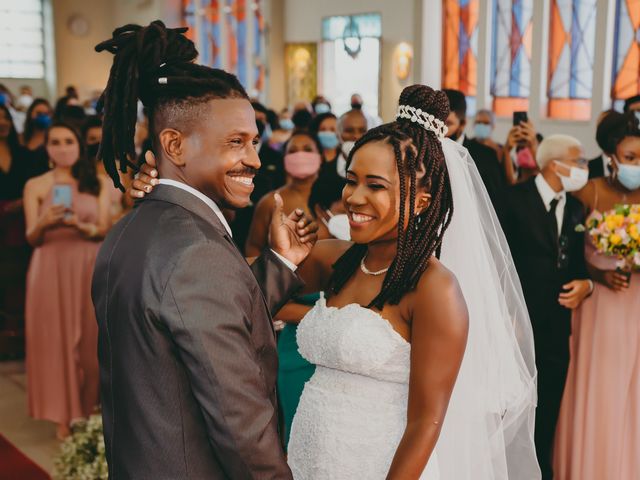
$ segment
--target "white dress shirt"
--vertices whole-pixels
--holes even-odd
[[[182,182],[169,179],[159,179],[159,184],[175,187],[187,192],[195,196],[204,202],[215,214],[219,219],[230,237],[233,237],[231,229],[219,206],[212,200],[201,192],[190,186]],[[271,250],[285,265],[293,271],[296,271],[297,266],[287,259],[273,250]]]
[[[535,179],[535,183],[542,200],[545,206],[547,212],[549,212],[551,207],[551,203],[554,199],[558,199],[558,203],[556,209],[556,214],[558,229],[558,235],[561,234],[564,215],[564,211],[566,203],[566,191],[555,192],[544,178],[542,174],[538,174]]]

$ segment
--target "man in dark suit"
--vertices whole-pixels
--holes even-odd
[[[231,230],[220,210],[247,206],[253,178],[260,165],[254,146],[258,135],[254,111],[243,88],[233,75],[180,60],[191,43],[178,32],[156,23],[127,38],[118,38],[115,65],[105,95],[105,126],[105,140],[117,145],[128,143],[133,130],[113,122],[119,106],[118,93],[140,90],[118,71],[128,70],[138,47],[160,61],[172,59],[157,82],[157,66],[138,64],[140,83],[172,84],[171,89],[147,90],[144,99],[153,114],[152,135],[160,183],[136,209],[117,224],[104,241],[96,262],[92,291],[99,327],[99,354],[106,458],[111,479],[288,479],[292,477],[279,442],[276,394],[277,354],[271,314],[277,311],[302,284],[292,270],[307,256],[316,235],[299,210],[284,218],[281,199],[277,199],[271,234],[273,250],[267,250],[250,267],[231,240]],[[116,155],[105,150],[104,161],[108,171],[114,171]]]
[[[545,480],[552,479],[551,457],[554,435],[569,362],[569,342],[571,313],[594,288],[586,270],[584,258],[584,234],[575,230],[584,221],[582,204],[566,192],[581,189],[588,180],[587,166],[580,143],[574,138],[556,134],[544,140],[538,148],[537,159],[541,174],[513,187],[507,193],[504,228],[521,282],[533,328],[538,376],[538,405],[536,415],[535,441],[538,459]]]
[[[468,151],[474,161],[499,218],[502,220],[505,197],[506,183],[500,165],[497,154],[493,149],[467,137],[465,133],[467,105],[465,96],[461,91],[449,89],[443,89],[449,100],[451,110],[446,122],[448,128],[447,137],[463,145]]]

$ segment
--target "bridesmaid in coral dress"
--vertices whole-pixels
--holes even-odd
[[[24,193],[27,239],[34,249],[27,277],[26,312],[26,333],[28,396],[29,412],[32,417],[58,423],[58,437],[63,438],[69,434],[69,425],[73,420],[87,417],[98,403],[99,373],[97,355],[97,326],[90,291],[93,268],[99,245],[109,226],[110,187],[106,180],[96,175],[95,166],[85,158],[79,135],[68,125],[56,124],[47,132],[46,149],[54,169],[27,182]]]
[[[616,272],[616,259],[598,254],[587,239],[586,256],[595,285],[594,293],[574,312],[570,350],[571,360],[557,429],[554,464],[555,479],[560,480],[600,480],[605,479],[628,480],[640,478],[640,348],[640,273],[632,274],[630,281]],[[578,195],[590,212],[611,210],[616,204],[640,204],[640,131],[637,118],[628,114],[612,137],[615,154],[611,177],[592,180]]]

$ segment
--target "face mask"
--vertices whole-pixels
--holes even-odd
[[[339,140],[335,132],[329,131],[323,131],[318,133],[318,137],[321,144],[323,148],[328,149],[333,149],[337,147],[339,143]]]
[[[68,168],[73,166],[78,161],[80,152],[78,143],[71,145],[66,145],[48,146],[47,150],[49,157],[57,167]]]
[[[0,93],[0,105],[8,106],[9,104],[9,97],[8,95],[4,93]]]
[[[34,120],[34,124],[40,129],[46,129],[50,126],[52,122],[52,118],[49,114],[45,114],[42,113],[38,114]]]
[[[489,124],[476,123],[474,127],[475,133],[475,137],[481,140],[488,139],[491,135],[491,125]]]
[[[17,101],[17,106],[26,110],[31,105],[33,101],[33,97],[29,96],[31,95],[24,94],[19,97]]]
[[[516,161],[517,165],[521,168],[530,169],[534,169],[537,165],[530,149],[528,148],[524,148],[517,151],[516,157]]]
[[[355,144],[355,142],[351,141],[345,141],[347,142],[343,142],[341,149],[345,159],[347,159],[349,155]]]
[[[345,214],[340,214],[331,217],[327,223],[327,227],[331,235],[337,239],[347,241],[351,241],[350,233],[350,229],[348,216]]]
[[[566,176],[559,174],[557,174],[561,181],[563,188],[566,192],[574,192],[580,190],[587,184],[588,180],[588,170],[572,166],[570,169],[570,175]],[[555,163],[568,167],[565,165],[561,162],[556,161]]]
[[[288,154],[284,157],[284,167],[287,174],[296,179],[304,179],[314,175],[319,171],[322,160],[319,153],[299,151],[294,153]]]
[[[290,118],[280,119],[280,125],[281,129],[286,130],[291,130],[294,128],[294,124],[292,120]]]
[[[351,103],[351,108],[355,110],[361,110],[362,108],[362,104],[353,102],[355,103]]]
[[[87,153],[90,158],[94,158],[97,156],[99,148],[100,143],[94,143],[96,144],[91,144],[87,145]]]
[[[318,103],[315,107],[315,111],[318,115],[330,112],[332,110],[331,109],[328,104],[322,103]]]
[[[631,165],[621,164],[616,159],[616,163],[618,167],[617,176],[618,181],[626,188],[631,191],[635,190],[640,188],[640,166],[635,165]]]

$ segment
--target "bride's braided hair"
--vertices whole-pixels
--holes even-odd
[[[386,275],[381,290],[368,306],[381,310],[385,304],[397,304],[405,294],[415,288],[432,255],[439,250],[444,233],[450,222],[453,211],[452,195],[444,155],[440,141],[434,132],[426,130],[418,124],[402,118],[368,131],[355,145],[349,156],[349,163],[357,150],[369,142],[386,141],[393,147],[400,180],[400,209],[398,227],[397,254]],[[429,113],[444,122],[449,114],[449,103],[446,94],[422,85],[414,85],[404,89],[400,97],[399,105],[409,105]],[[339,292],[355,272],[367,251],[367,245],[354,244],[333,266],[330,288],[333,293]],[[431,195],[431,201],[427,209],[419,215],[415,214],[414,207],[418,187],[424,187]],[[406,214],[404,206],[409,196],[408,226],[404,228]],[[418,184],[417,174],[420,170],[426,172]]]
[[[159,19],[145,27],[129,24],[114,30],[112,38],[99,44],[94,48],[98,52],[106,50],[115,55],[108,82],[98,104],[98,110],[104,109],[103,137],[98,155],[104,162],[105,168],[117,187],[123,190],[117,170],[116,159],[120,159],[120,170],[126,174],[127,167],[138,169],[131,161],[135,156],[134,138],[137,115],[137,104],[138,98],[148,110],[151,134],[156,148],[157,135],[162,128],[171,127],[182,130],[189,129],[190,122],[198,120],[198,108],[213,99],[230,98],[248,98],[244,89],[235,76],[224,71],[192,63],[198,54],[193,42],[183,35],[187,28],[168,29]]]

